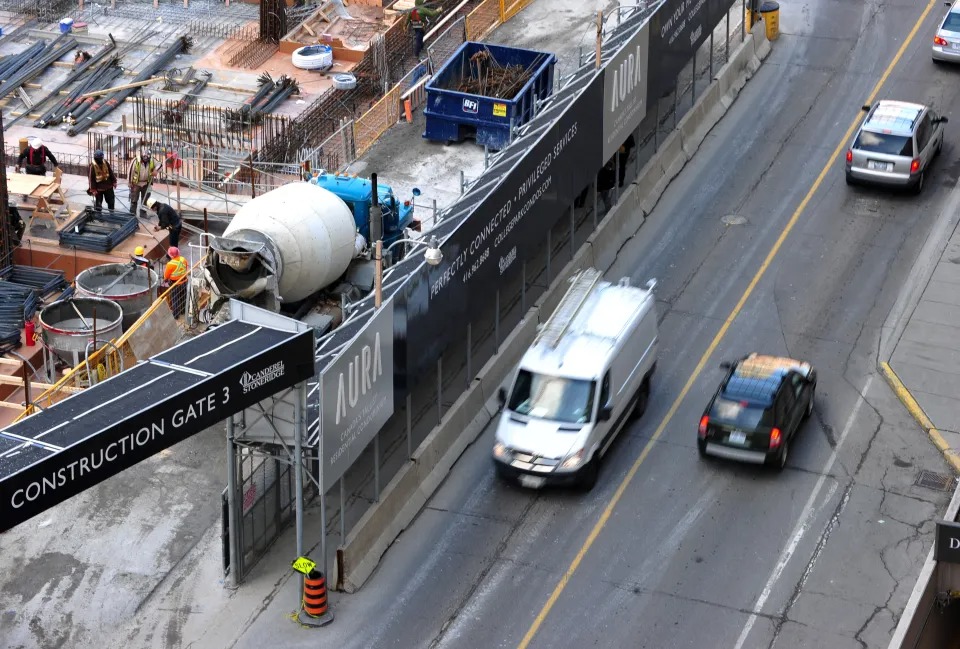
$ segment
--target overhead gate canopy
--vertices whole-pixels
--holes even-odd
[[[314,335],[312,330],[295,333],[234,319],[0,431],[0,533],[7,530],[135,464],[276,393],[305,380],[314,375]]]

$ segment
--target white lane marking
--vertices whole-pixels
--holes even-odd
[[[217,347],[211,349],[183,363],[184,366],[188,366],[195,362],[215,353],[248,337],[257,333],[263,329],[262,325],[255,328],[247,333],[232,339],[225,343]]]
[[[823,468],[814,488],[807,501],[790,538],[753,608],[753,612],[748,619],[733,649],[742,649],[747,638],[755,623],[760,612],[772,593],[773,587],[780,577],[812,522],[816,500],[836,460],[839,451],[848,435],[865,400],[863,396],[869,389],[874,377],[871,375],[860,392],[857,401],[831,454]],[[836,490],[838,484],[834,482],[824,502],[828,502]]]

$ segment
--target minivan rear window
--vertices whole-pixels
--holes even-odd
[[[912,137],[908,136],[880,133],[872,131],[862,130],[858,136],[854,146],[855,149],[869,152],[911,157],[913,156],[913,150]]]
[[[527,370],[520,370],[513,390],[508,403],[508,408],[518,414],[569,423],[587,423],[592,415],[596,382],[534,373]]]

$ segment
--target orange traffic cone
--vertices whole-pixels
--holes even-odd
[[[329,608],[326,582],[324,574],[316,570],[312,570],[304,579],[302,606],[301,612],[298,618],[302,623],[312,626],[324,626],[333,621],[333,615]]]

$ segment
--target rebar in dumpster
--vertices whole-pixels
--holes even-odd
[[[517,64],[504,66],[500,65],[488,49],[484,48],[469,57],[469,74],[462,76],[456,89],[461,92],[493,98],[510,99],[514,97],[532,77],[533,72],[542,60],[540,56],[529,66]]]

